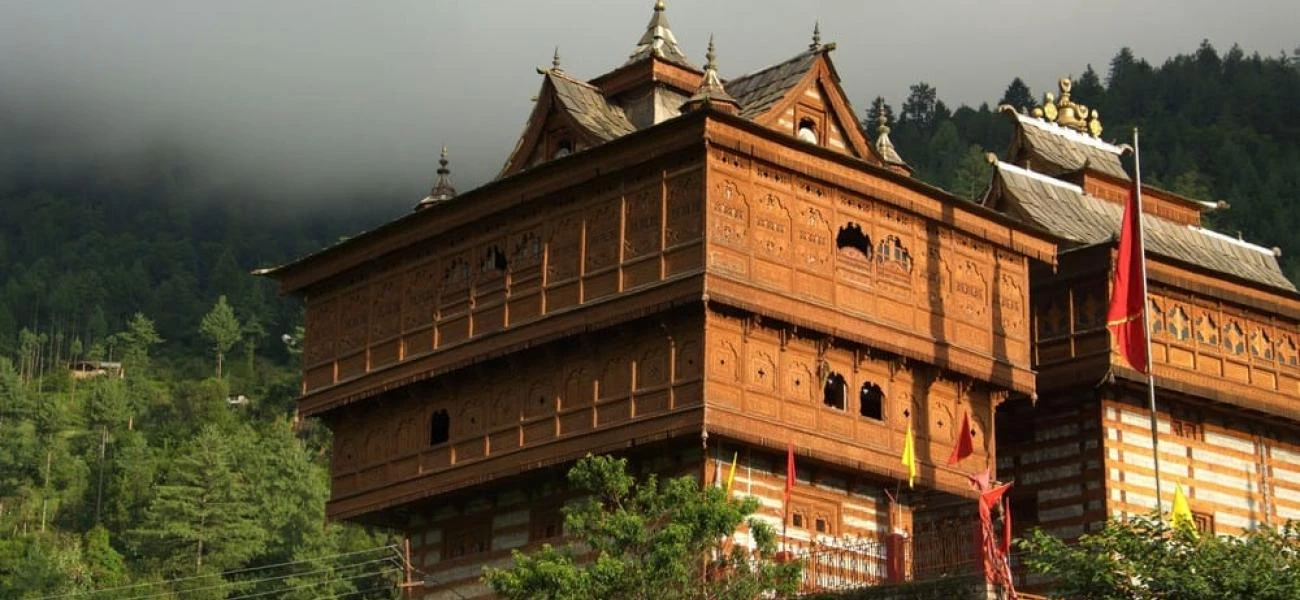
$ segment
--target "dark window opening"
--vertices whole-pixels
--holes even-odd
[[[448,442],[450,437],[449,433],[450,425],[450,421],[449,416],[446,410],[439,410],[432,415],[430,422],[430,446],[436,446]]]
[[[860,403],[860,414],[862,417],[877,420],[883,419],[883,390],[877,385],[871,382],[866,382],[861,386],[859,395]]]
[[[554,158],[561,158],[572,154],[574,147],[572,141],[567,139],[563,139],[556,143],[556,149],[554,153]]]
[[[819,143],[817,132],[816,122],[810,118],[804,118],[800,120],[796,133],[796,137],[800,140],[815,144]]]
[[[829,533],[829,528],[828,523],[825,519],[818,517],[820,518],[815,519],[815,530],[819,533]]]
[[[847,385],[843,377],[839,373],[832,372],[827,376],[824,388],[824,403],[826,406],[840,410],[844,410],[846,405],[846,389]]]
[[[486,251],[481,266],[480,270],[485,273],[494,269],[500,271],[505,271],[507,267],[507,259],[505,254],[500,248],[493,246]]]
[[[837,249],[841,250],[848,248],[855,250],[860,254],[863,260],[870,260],[873,252],[870,238],[864,233],[859,225],[855,223],[850,223],[840,228],[836,238]]]
[[[792,516],[792,520],[791,524],[795,527],[801,528],[805,527],[805,523],[804,516],[799,513],[794,513]]]

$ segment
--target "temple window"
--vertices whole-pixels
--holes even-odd
[[[838,250],[845,251],[847,255],[864,260],[870,260],[873,252],[871,240],[862,230],[858,224],[850,222],[840,228],[836,238],[836,245]]]
[[[481,273],[488,273],[494,270],[499,271],[505,271],[507,267],[507,259],[505,253],[498,247],[492,245],[485,253],[479,269]]]
[[[557,142],[553,154],[553,158],[562,158],[573,153],[574,148],[573,141],[566,139],[562,139]]]
[[[846,404],[846,393],[847,385],[843,376],[835,372],[831,372],[827,377],[824,386],[824,404],[829,407],[839,410],[845,410]]]
[[[530,512],[530,520],[529,541],[532,542],[556,538],[563,535],[564,515],[558,504],[539,508],[533,508]]]
[[[446,410],[440,410],[433,413],[430,420],[430,446],[436,446],[448,442],[450,437],[450,421],[449,416]]]
[[[1231,322],[1223,327],[1223,342],[1226,349],[1230,352],[1237,355],[1241,355],[1245,353],[1245,344],[1246,338],[1239,324]]]
[[[1170,335],[1176,339],[1181,340],[1187,340],[1191,338],[1190,321],[1186,313],[1182,307],[1175,307],[1169,311],[1166,327]]]
[[[1250,348],[1252,356],[1269,360],[1273,359],[1273,350],[1272,343],[1267,333],[1261,329],[1256,329],[1251,336]]]
[[[1165,314],[1158,303],[1154,300],[1150,300],[1150,313],[1149,311],[1151,334],[1160,334],[1164,331]]]
[[[877,261],[883,265],[892,266],[905,273],[910,273],[912,266],[912,260],[909,252],[901,243],[898,237],[893,236],[889,236],[880,243],[877,253]]]
[[[796,132],[796,136],[799,140],[815,144],[819,144],[819,138],[817,132],[817,124],[815,120],[805,117],[800,120]]]
[[[1217,326],[1212,317],[1207,315],[1201,315],[1196,320],[1195,335],[1197,342],[1214,345],[1217,345],[1219,341],[1217,330]]]
[[[866,382],[861,385],[859,396],[860,404],[860,416],[871,419],[880,420],[883,418],[883,390],[877,384],[870,382]]]

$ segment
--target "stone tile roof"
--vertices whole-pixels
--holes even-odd
[[[802,53],[786,61],[725,82],[727,91],[741,104],[741,116],[751,120],[764,113],[774,104],[782,99],[807,74],[814,64],[818,52],[810,50]]]
[[[1017,162],[1028,153],[1033,171],[1053,175],[1076,172],[1087,168],[1124,181],[1131,180],[1120,161],[1121,148],[1111,144],[1036,118],[1014,112],[1018,127],[1018,134],[1011,151],[1012,159]]]
[[[556,91],[556,98],[563,109],[580,125],[590,133],[602,141],[609,141],[630,133],[636,130],[621,107],[609,102],[595,86],[573,79],[557,68],[546,71],[547,78]]]
[[[1001,189],[1004,204],[998,208],[1021,220],[1042,228],[1055,235],[1081,245],[1107,242],[1118,235],[1123,209],[1121,205],[1087,195],[1077,186],[1005,163],[998,163],[994,186]],[[1147,213],[1143,219],[1144,239],[1147,250],[1153,253],[1267,286],[1295,292],[1297,287],[1284,276],[1273,251],[1206,229],[1177,223]]]

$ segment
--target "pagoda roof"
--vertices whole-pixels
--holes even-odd
[[[602,141],[609,141],[633,132],[636,128],[627,117],[623,109],[610,101],[603,95],[600,89],[590,84],[573,78],[559,69],[546,70],[547,81],[553,86],[558,104],[580,126],[593,136]]]
[[[1056,124],[1011,110],[1006,111],[1016,119],[1018,132],[1013,141],[1008,155],[1013,162],[1020,163],[1027,159],[1034,171],[1054,176],[1087,170],[1097,172],[1122,181],[1129,181],[1130,177],[1121,164],[1120,159],[1123,148]]]
[[[1001,191],[999,209],[1023,221],[1041,228],[1058,237],[1080,246],[1109,243],[1117,238],[1124,209],[1122,205],[1088,195],[1079,186],[1003,162],[996,165],[993,189]],[[1298,290],[1283,274],[1273,250],[1197,226],[1182,224],[1151,214],[1144,214],[1142,221],[1146,248],[1154,254],[1258,284],[1294,293]]]
[[[823,50],[808,50],[785,61],[739,77],[734,78],[725,82],[727,90],[741,106],[740,116],[751,120],[764,114],[774,105],[784,99],[789,92],[802,81],[816,63],[816,58]]]

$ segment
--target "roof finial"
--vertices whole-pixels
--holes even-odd
[[[448,149],[444,143],[440,152],[439,166],[437,170],[438,178],[436,183],[427,196],[418,203],[415,209],[419,210],[435,204],[449,200],[456,196],[456,192],[449,179],[450,171],[448,167]]]
[[[552,65],[553,70],[561,70],[561,58],[558,49],[558,44],[555,48],[553,56]]]
[[[822,48],[819,21],[815,21],[814,29],[812,37],[812,41],[809,46],[809,50],[816,52]]]
[[[717,72],[716,55],[713,35],[711,34],[709,40],[703,77],[696,93],[683,104],[681,110],[686,112],[710,105],[723,112],[734,114],[739,112],[740,105],[734,98],[727,93]]]
[[[877,137],[875,144],[875,148],[883,160],[886,162],[887,166],[899,167],[910,171],[910,168],[897,152],[889,136],[891,130],[888,124],[888,117],[882,112],[878,117]]]
[[[626,64],[631,64],[647,58],[657,58],[692,69],[696,69],[678,46],[667,19],[663,0],[656,0],[652,17],[637,45]]]

